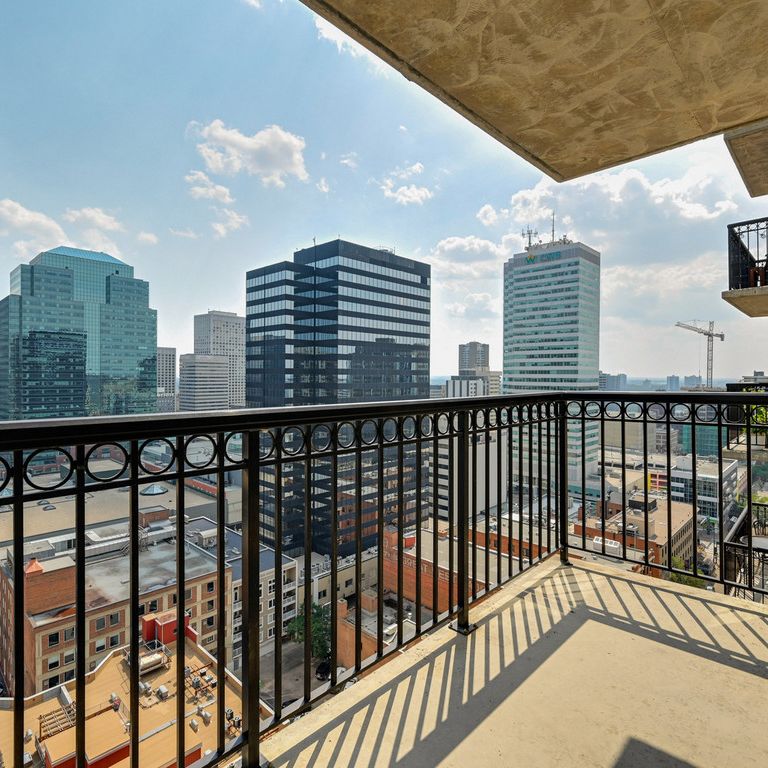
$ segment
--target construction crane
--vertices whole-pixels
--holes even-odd
[[[723,342],[725,338],[724,333],[718,333],[714,331],[714,321],[709,321],[708,328],[702,328],[696,325],[677,321],[676,326],[685,329],[707,336],[707,366],[706,385],[707,389],[711,389],[713,385],[713,344],[714,338],[718,338]]]

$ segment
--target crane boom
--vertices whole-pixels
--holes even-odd
[[[677,322],[675,326],[698,333],[707,337],[707,388],[711,389],[713,385],[713,344],[714,338],[718,338],[723,342],[725,339],[725,333],[714,332],[714,321],[709,321],[708,328],[702,328],[696,325],[682,322]]]

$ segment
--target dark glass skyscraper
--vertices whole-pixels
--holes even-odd
[[[295,252],[293,262],[282,262],[247,273],[246,342],[246,393],[249,406],[262,407],[429,398],[430,266],[383,250],[338,240]],[[312,472],[313,523],[312,534],[313,550],[327,555],[332,551],[330,519],[336,513],[340,532],[338,550],[341,555],[354,551],[355,480],[354,457],[338,457],[336,484],[331,481],[331,459],[316,459]],[[304,543],[304,465],[299,463],[286,466],[280,477],[283,488],[283,546],[288,554],[299,554]],[[274,543],[275,475],[268,468],[261,473],[262,537]],[[398,476],[404,492],[404,520],[414,523],[415,455],[407,449]],[[375,489],[365,487],[360,501],[366,508],[361,532],[364,547],[377,546],[374,509],[379,501]],[[381,472],[394,476],[398,471],[396,449],[386,448],[383,467],[366,453],[361,458],[364,472]],[[383,514],[387,521],[397,517],[398,493],[387,484]]]
[[[39,254],[29,264],[17,266],[10,275],[10,295],[0,302],[0,418],[17,419],[152,412],[156,404],[156,311],[149,308],[149,287],[147,282],[133,278],[133,267],[107,254],[62,246]]]
[[[247,272],[246,363],[247,401],[253,407],[429,398],[430,265],[340,239],[295,252],[293,262],[283,262]]]

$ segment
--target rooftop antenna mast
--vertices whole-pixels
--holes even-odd
[[[532,237],[538,237],[538,233],[536,230],[532,230],[529,225],[526,229],[522,230],[521,236],[528,239],[528,244],[527,249],[531,249],[532,245]]]
[[[555,214],[554,209],[551,214],[551,243],[554,244],[555,242]]]

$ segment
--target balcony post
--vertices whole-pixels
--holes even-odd
[[[461,410],[456,415],[457,423],[456,436],[458,452],[456,465],[451,468],[459,474],[456,480],[457,549],[458,559],[457,565],[458,595],[458,613],[456,622],[450,626],[458,632],[467,636],[477,628],[469,622],[469,546],[470,542],[469,521],[469,454],[468,445],[469,435],[467,410]]]
[[[558,424],[558,450],[559,466],[558,489],[560,524],[560,551],[561,563],[565,565],[569,564],[568,553],[568,451],[567,430],[568,426],[567,411],[567,399],[564,397],[556,403],[559,409]]]

